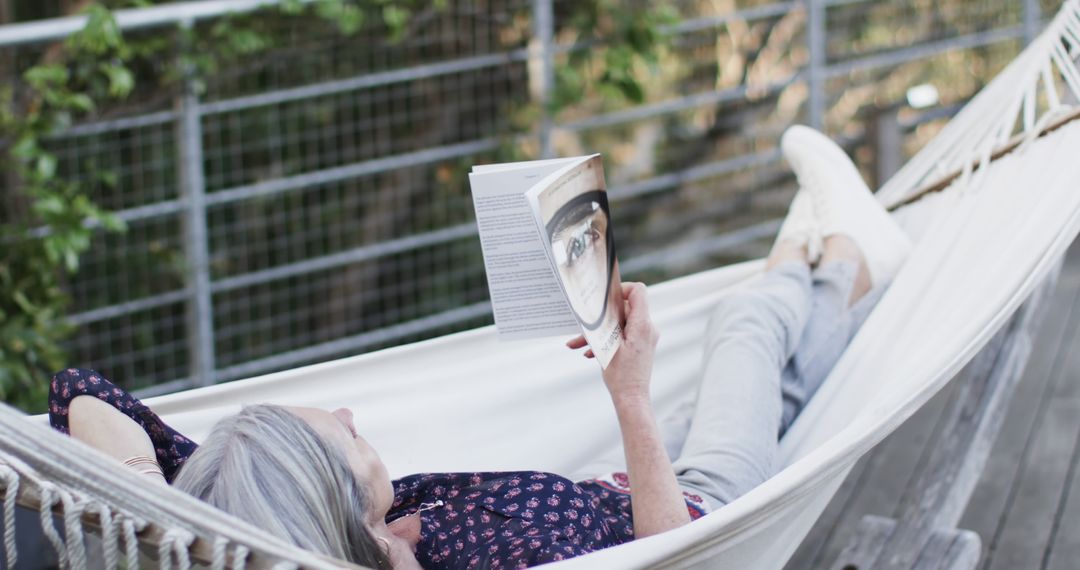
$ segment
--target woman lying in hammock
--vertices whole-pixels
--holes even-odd
[[[736,499],[772,475],[779,439],[824,379],[910,250],[909,241],[874,199],[843,152],[824,137],[804,127],[787,132],[781,145],[801,185],[759,282],[720,301],[705,337],[703,377],[682,449],[665,449],[650,403],[649,384],[658,333],[651,323],[643,284],[623,285],[627,310],[626,341],[602,376],[615,408],[623,438],[626,472],[575,482],[551,473],[530,472],[414,474],[392,482],[376,452],[355,432],[350,411],[255,405],[219,422],[200,447],[167,426],[151,410],[95,372],[73,369],[56,374],[51,386],[50,417],[53,426],[109,454],[147,476],[173,485],[290,543],[337,558],[377,568],[521,568],[584,554],[681,526]],[[569,341],[570,349],[585,348],[583,338]]]

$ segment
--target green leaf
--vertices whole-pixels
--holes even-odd
[[[23,79],[32,87],[36,90],[40,91],[65,84],[69,78],[69,73],[66,67],[56,64],[46,64],[32,67],[23,74]]]
[[[26,161],[30,160],[40,152],[37,140],[33,135],[22,136],[11,149],[10,154],[19,160]]]
[[[79,261],[77,253],[70,249],[63,252],[64,265],[70,273],[75,273],[78,269],[79,265]]]
[[[390,30],[391,36],[397,40],[404,34],[409,18],[411,14],[409,10],[395,5],[388,5],[383,8],[382,13],[384,22]]]
[[[304,3],[300,0],[284,0],[279,3],[279,9],[283,14],[293,16],[301,14],[304,10]]]
[[[125,221],[111,213],[104,213],[99,216],[99,220],[105,229],[112,232],[127,232],[127,225]]]
[[[90,112],[92,111],[97,107],[89,95],[82,93],[78,93],[69,97],[67,103],[69,107],[75,110],[85,112]]]
[[[76,231],[71,233],[69,240],[70,251],[76,255],[87,250],[90,244],[90,232],[86,231]]]
[[[119,178],[115,171],[111,170],[103,170],[98,172],[98,177],[101,184],[110,188],[116,188],[119,182]]]
[[[101,69],[108,79],[109,83],[109,95],[116,98],[125,98],[134,88],[135,84],[135,80],[134,76],[130,70],[124,66],[110,63],[101,65]]]
[[[36,201],[33,205],[35,212],[42,216],[58,216],[63,214],[67,209],[66,205],[60,197],[56,196],[47,196]]]
[[[52,154],[41,154],[37,159],[36,167],[38,175],[45,179],[50,179],[55,176],[57,168],[57,159]]]
[[[102,55],[113,49],[122,45],[122,33],[111,12],[105,7],[99,4],[93,4],[87,12],[88,16],[87,23],[83,29],[70,37],[67,43],[77,50],[84,50],[96,55]]]
[[[19,307],[27,314],[33,314],[37,308],[30,302],[22,291],[17,290],[12,293],[12,298]]]
[[[364,13],[356,5],[345,5],[342,10],[337,21],[338,29],[343,35],[350,36],[355,34],[362,28],[364,21]]]

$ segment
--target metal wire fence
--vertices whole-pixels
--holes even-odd
[[[78,276],[69,282],[78,332],[69,345],[73,362],[97,368],[144,395],[245,377],[489,324],[490,308],[465,174],[473,164],[515,156],[604,153],[623,270],[628,279],[658,280],[761,255],[794,188],[776,150],[779,134],[795,121],[818,126],[846,141],[872,177],[878,145],[873,126],[881,112],[897,116],[908,152],[932,134],[948,111],[919,112],[901,104],[907,87],[919,83],[937,84],[945,111],[968,98],[1018,51],[1060,2],[972,0],[946,2],[845,0],[676,2],[681,21],[663,30],[672,39],[661,65],[648,70],[643,103],[594,96],[554,112],[543,111],[555,88],[555,72],[576,50],[590,49],[562,31],[570,0],[460,1],[422,15],[401,41],[388,42],[373,29],[347,39],[306,29],[289,30],[289,45],[214,76],[202,92],[188,84],[180,92],[137,95],[123,114],[75,126],[52,141],[63,173],[86,181],[96,202],[119,213],[130,227],[124,234],[98,234]],[[0,55],[14,62],[35,62],[64,30],[46,20],[35,29],[0,27]],[[191,18],[181,3],[157,9],[161,21],[129,30],[130,34],[172,33],[181,25],[205,35],[216,17]],[[525,103],[541,110],[523,135],[515,111]]]

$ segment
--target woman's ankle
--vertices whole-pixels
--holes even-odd
[[[854,240],[844,235],[833,235],[825,237],[821,265],[832,263],[851,263],[857,268],[848,302],[849,307],[855,304],[871,290],[873,285],[866,259]]]
[[[790,240],[780,240],[774,244],[766,263],[766,269],[771,269],[781,264],[785,263],[794,262],[809,265],[808,256],[808,248],[806,243],[800,241]]]

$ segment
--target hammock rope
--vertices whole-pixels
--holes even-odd
[[[15,568],[17,561],[17,548],[15,530],[15,510],[19,489],[19,478],[17,473],[7,465],[0,463],[0,477],[3,481],[4,487],[3,513],[4,535],[4,542],[7,564],[7,568]]]
[[[41,527],[64,569],[87,566],[86,532],[101,535],[104,563],[113,568],[123,558],[129,569],[139,568],[139,540],[154,550],[160,568],[187,570],[196,562],[214,568],[339,568],[345,564],[274,541],[259,530],[174,489],[164,487],[119,466],[115,461],[0,405],[0,482],[3,486],[4,547],[9,568],[18,562],[14,530],[15,502],[38,511]],[[989,211],[978,194],[996,191],[995,179],[1022,170],[1024,157],[1035,154],[1052,167],[1067,162],[1062,153],[1039,141],[1050,136],[1080,148],[1079,111],[1072,102],[1080,100],[1080,0],[1067,0],[1061,11],[1038,37],[882,188],[877,197],[893,210],[905,206],[904,217],[935,218],[943,212],[954,213],[955,223],[930,225],[918,253],[923,272],[943,270],[956,261],[949,248],[977,223],[1006,223],[1008,212]],[[615,561],[634,566],[691,564],[720,557],[733,567],[761,568],[790,554],[806,532],[807,516],[815,518],[856,459],[902,422],[910,407],[920,405],[946,381],[936,378],[963,363],[928,363],[909,376],[933,377],[906,394],[886,392],[876,400],[867,395],[870,388],[831,378],[783,442],[786,468],[749,495],[689,526],[562,563],[568,567]],[[211,422],[229,397],[246,402],[243,390],[263,390],[254,398],[286,400],[290,394],[278,379],[289,375],[281,372],[273,378],[249,380],[162,398],[163,411],[188,412],[200,405],[216,409],[191,420],[201,426]],[[715,289],[739,285],[760,272],[761,263],[751,263],[681,280],[690,292],[661,317],[673,320],[697,318],[722,294]],[[860,417],[849,425],[878,431],[855,439],[820,412],[840,390],[862,392],[869,417],[885,418],[875,423]],[[1060,212],[1058,235],[1038,234],[1041,248],[1020,259],[1035,280],[1049,252],[1063,250],[1062,240],[1071,242],[1080,221],[1080,203],[1076,213]],[[885,341],[860,334],[858,347],[833,376],[860,369],[859,358],[880,357],[882,367],[897,364],[896,357],[883,353]],[[921,312],[919,281],[902,273],[880,306],[906,304],[913,319]],[[411,351],[464,346],[488,333],[473,331],[451,340],[437,339]],[[538,386],[517,386],[529,398],[578,381],[569,375]],[[484,374],[483,358],[465,359],[453,381]],[[966,355],[987,334],[975,328],[961,333],[957,343]],[[1020,302],[1010,297],[1031,284],[1019,279],[1014,289],[992,298],[1001,311]],[[388,368],[399,350],[364,356],[367,366]],[[696,373],[691,358],[670,358],[665,364],[684,376]],[[671,354],[693,343],[694,331],[675,331]],[[1025,196],[1035,213],[1052,211],[1039,192]],[[1068,172],[1049,171],[1046,184],[1061,187]],[[307,374],[326,373],[344,365],[332,363],[311,367]],[[511,348],[529,358],[542,353],[537,347]],[[959,214],[922,197],[942,196]],[[700,295],[688,284],[708,283],[711,296]],[[1001,317],[994,312],[981,326],[992,329]],[[596,449],[582,449],[576,458],[594,458]],[[62,516],[65,537],[56,530],[56,515]],[[510,457],[506,449],[492,449],[490,454]],[[458,401],[444,393],[449,410]],[[807,422],[820,421],[812,433]],[[810,515],[792,516],[796,508]]]
[[[116,522],[113,517],[111,509],[106,505],[97,501],[93,501],[86,505],[86,512],[95,513],[99,520],[103,560],[106,568],[117,568],[119,557],[119,540],[116,527]]]
[[[879,198],[892,209],[914,202],[929,192],[940,191],[959,178],[966,187],[978,182],[964,174],[984,164],[983,157],[989,152],[993,158],[1000,157],[1016,149],[1026,136],[1042,136],[1076,118],[1075,113],[1067,120],[1048,130],[1040,129],[1037,118],[1058,115],[1072,108],[1062,101],[1054,75],[1060,77],[1065,98],[1080,100],[1080,69],[1076,60],[1080,55],[1080,2],[1067,0],[1043,33],[970,102],[919,154],[905,165],[878,193]],[[1045,97],[1047,109],[1040,113],[1040,95]]]
[[[233,553],[233,568],[236,570],[245,570],[246,568],[247,561],[250,555],[250,550],[242,544],[237,544]]]
[[[124,544],[127,568],[133,570],[138,570],[139,566],[138,545],[137,532],[145,528],[145,524],[141,525],[137,525],[130,516],[119,514],[120,523]]]

